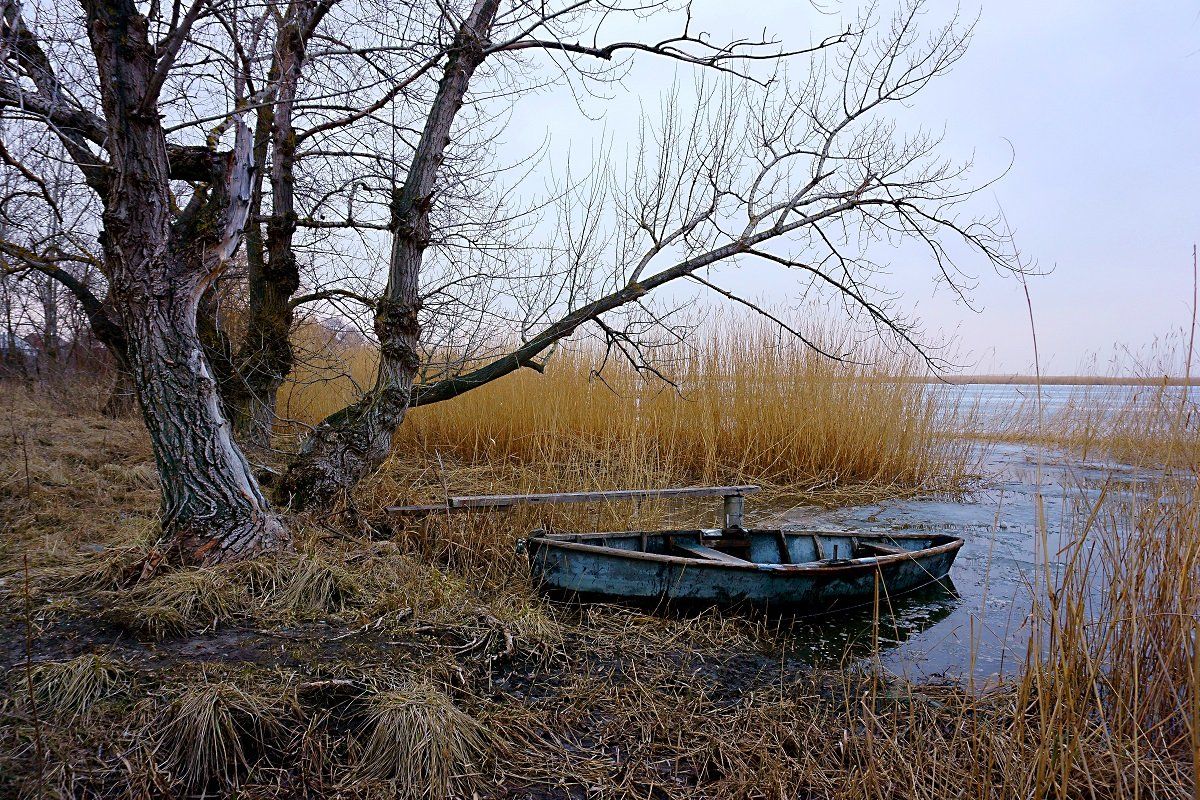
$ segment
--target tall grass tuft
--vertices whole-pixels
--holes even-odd
[[[94,654],[86,654],[69,660],[38,663],[30,667],[30,680],[34,689],[33,699],[37,705],[29,711],[50,712],[68,720],[73,720],[86,715],[96,703],[124,690],[129,680],[128,669],[122,662]]]
[[[201,682],[185,686],[156,725],[156,747],[163,755],[164,764],[192,790],[213,786],[228,788],[269,748],[279,714],[280,697],[228,680],[202,678]]]
[[[1158,340],[1141,353],[1113,362],[1111,378],[1082,378],[1063,403],[1052,406],[1039,418],[1034,391],[1030,386],[1029,399],[1010,410],[1003,421],[972,433],[984,439],[1036,442],[1056,446],[1086,459],[1098,461],[1110,460],[1140,467],[1163,467],[1200,469],[1200,411],[1195,378],[1190,367],[1197,346],[1193,337],[1175,335]],[[1113,385],[1119,379],[1131,385]]]
[[[489,734],[479,723],[458,708],[447,695],[427,684],[418,683],[399,690],[382,693],[375,697],[370,715],[369,733],[357,766],[351,774],[352,781],[381,782],[392,785],[396,797],[415,800],[461,796],[469,796],[479,777],[481,766],[489,751]]]
[[[1064,547],[1043,556],[1046,565],[1040,577],[1033,610],[1028,663],[1018,686],[1018,707],[1027,711],[1016,720],[1043,732],[1054,732],[1053,741],[1038,749],[1031,770],[1038,788],[1061,797],[1069,793],[1068,777],[1102,770],[1109,791],[1120,797],[1158,796],[1161,789],[1147,784],[1147,778],[1178,789],[1195,783],[1195,757],[1200,750],[1200,501],[1196,496],[1197,475],[1190,471],[1133,487],[1105,487]],[[1149,775],[1138,765],[1159,769],[1172,764],[1181,772]],[[1112,764],[1095,763],[1099,752]]]

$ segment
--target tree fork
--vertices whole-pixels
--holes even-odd
[[[147,21],[131,0],[84,0],[107,126],[111,179],[103,193],[103,248],[110,281],[110,296],[127,338],[127,354],[159,472],[161,494],[162,550],[182,563],[208,565],[246,558],[287,545],[288,532],[267,502],[222,413],[216,381],[202,349],[197,322],[198,306],[205,291],[219,276],[239,244],[249,208],[253,174],[251,134],[238,112],[232,117],[236,133],[233,153],[213,156],[213,172],[222,176],[206,187],[196,189],[186,208],[173,220],[171,210],[169,153],[160,116],[156,113],[159,70],[165,68],[149,39]]]
[[[420,270],[430,238],[430,215],[435,182],[445,156],[454,119],[461,108],[472,77],[487,55],[487,39],[499,5],[498,0],[478,0],[459,28],[403,185],[393,189],[390,226],[393,233],[387,289],[375,309],[374,325],[382,352],[374,386],[362,399],[329,417],[308,437],[281,482],[281,498],[295,509],[324,507],[346,497],[353,487],[377,469],[390,453],[393,436],[407,412],[419,363]]]

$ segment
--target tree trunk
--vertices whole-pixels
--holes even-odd
[[[205,565],[245,558],[282,546],[287,540],[286,531],[269,507],[244,456],[232,440],[230,427],[221,413],[217,383],[205,359],[195,326],[196,302],[170,291],[148,295],[145,304],[131,303],[125,322],[129,340],[129,358],[156,460],[162,492],[162,525],[168,555],[184,562]]]
[[[214,281],[203,293],[198,307],[196,327],[204,356],[216,382],[221,411],[226,419],[230,418],[231,399],[240,387],[241,381],[233,361],[232,344],[222,324],[220,317],[221,290],[218,281]]]
[[[269,446],[275,414],[276,397],[295,361],[290,336],[295,313],[290,299],[300,286],[299,268],[292,244],[297,225],[294,196],[294,173],[298,142],[293,122],[294,103],[306,59],[308,43],[316,27],[332,5],[332,0],[298,0],[290,4],[276,40],[270,77],[276,88],[276,101],[259,109],[255,132],[254,161],[257,166],[255,181],[260,188],[270,153],[271,212],[265,223],[265,240],[258,221],[261,211],[261,192],[256,188],[246,243],[249,297],[247,336],[236,358],[241,383],[233,414],[236,428],[245,441],[264,447]]]
[[[207,565],[241,559],[285,546],[288,533],[268,504],[221,411],[216,382],[203,351],[197,328],[197,309],[202,296],[236,251],[248,213],[252,180],[251,135],[239,114],[232,118],[237,133],[232,154],[209,154],[213,176],[208,186],[195,187],[186,208],[173,216],[168,148],[157,105],[156,71],[159,55],[149,38],[148,23],[133,0],[83,0],[106,119],[110,177],[105,184],[102,240],[112,299],[127,340],[127,355],[158,467],[162,499],[162,546],[168,556],[184,563]]]
[[[391,226],[393,237],[387,288],[376,307],[374,326],[380,345],[380,362],[374,386],[361,400],[329,417],[308,437],[281,482],[280,494],[294,509],[327,508],[346,497],[359,482],[379,468],[390,453],[393,436],[409,407],[414,380],[420,364],[419,354],[420,270],[430,237],[430,220],[435,182],[444,159],[454,119],[461,108],[473,73],[485,59],[487,39],[499,5],[498,0],[476,0],[471,12],[460,26],[404,183],[393,191]]]
[[[414,378],[419,364],[416,347],[419,331],[417,302],[397,309],[392,319],[376,319],[376,329],[386,331],[391,342],[392,358],[382,360],[375,387],[356,403],[330,416],[308,436],[282,479],[279,490],[281,499],[295,510],[336,507],[345,503],[354,487],[378,468],[390,454],[394,432],[402,422],[408,407]]]
[[[59,348],[58,301],[58,284],[49,277],[43,276],[38,281],[39,300],[42,306],[42,339],[39,357],[39,374],[43,384],[58,377],[60,356]]]
[[[236,383],[230,387],[229,410],[239,437],[245,442],[261,447],[269,447],[275,416],[276,396],[293,365],[294,358],[290,338],[293,315],[290,299],[299,284],[299,272],[289,246],[286,259],[274,256],[256,269],[252,259],[249,278],[250,298],[246,337],[236,356]]]

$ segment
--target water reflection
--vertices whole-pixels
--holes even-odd
[[[816,666],[839,666],[846,662],[872,658],[891,661],[892,653],[948,618],[961,603],[961,598],[951,580],[947,579],[917,591],[895,598],[882,597],[877,607],[872,603],[853,609],[844,609],[819,615],[779,615],[772,619],[790,634],[790,648],[794,655]]]

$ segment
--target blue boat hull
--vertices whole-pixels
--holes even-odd
[[[670,602],[826,610],[864,606],[897,595],[937,583],[948,576],[963,539],[939,534],[879,534],[754,530],[730,532],[708,531],[675,531],[651,533],[536,534],[526,540],[532,571],[544,588],[558,595],[643,603]]]

